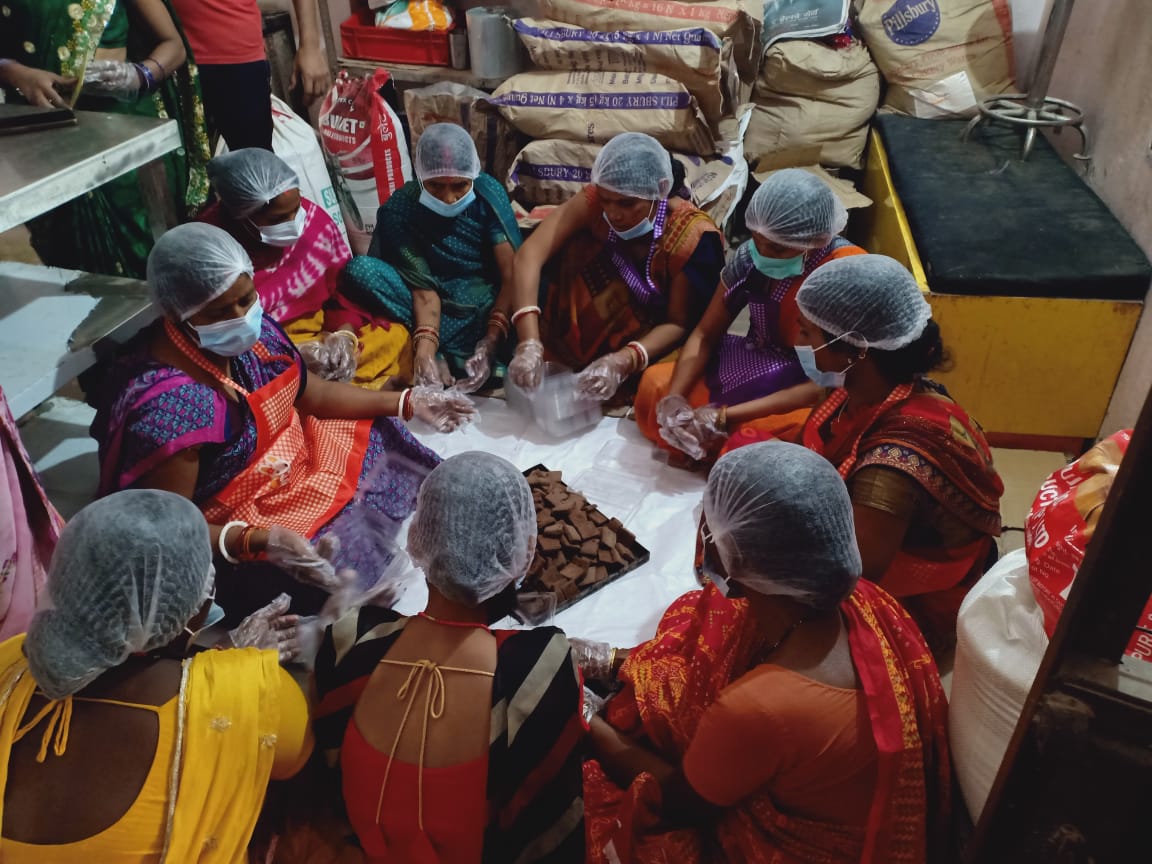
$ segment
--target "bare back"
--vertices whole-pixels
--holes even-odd
[[[422,617],[414,617],[382,660],[374,671],[355,709],[353,720],[366,741],[377,751],[390,754],[402,723],[403,729],[395,750],[395,759],[432,768],[458,765],[481,758],[488,753],[492,687],[497,657],[496,637],[482,627],[442,625]],[[438,665],[443,683],[443,708],[440,718],[428,716],[428,689],[432,672],[417,673],[411,664],[426,660]],[[421,760],[421,739],[427,715],[427,738]],[[402,698],[397,696],[408,680],[412,682]],[[412,706],[404,723],[405,708]]]
[[[84,700],[105,699],[159,708],[174,699],[179,693],[181,666],[177,660],[132,661],[105,674],[73,699],[72,717],[65,752],[57,757],[50,741],[45,761],[36,762],[48,722],[43,720],[12,747],[9,757],[9,772],[4,801],[3,836],[21,843],[50,845],[83,841],[113,826],[135,805],[155,760],[163,760],[166,777],[173,753],[157,753],[160,724],[156,711]],[[29,723],[46,704],[44,698],[34,697],[21,723]]]

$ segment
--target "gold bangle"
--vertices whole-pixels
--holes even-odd
[[[609,671],[608,669],[610,679],[616,675],[616,661],[617,660],[618,648],[612,647],[610,652]]]
[[[718,425],[722,431],[728,431],[727,418],[727,405],[722,405],[719,410],[718,419]]]

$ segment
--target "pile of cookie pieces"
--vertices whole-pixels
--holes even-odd
[[[617,519],[606,517],[580,494],[569,489],[562,481],[562,472],[535,468],[526,473],[537,511],[538,538],[536,553],[522,591],[552,591],[560,603],[577,599],[581,593],[592,589],[636,562],[635,537]]]

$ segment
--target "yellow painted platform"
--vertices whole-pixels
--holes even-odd
[[[902,205],[892,184],[886,153],[878,134],[870,134],[867,165],[862,190],[875,204],[858,216],[852,238],[870,252],[889,255],[907,266],[926,292],[953,363],[951,370],[933,374],[990,434],[1091,438],[1097,436],[1144,304],[1130,301],[967,296],[931,293]]]

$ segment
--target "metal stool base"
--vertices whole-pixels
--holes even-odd
[[[1026,128],[1021,161],[1026,161],[1033,148],[1038,129],[1046,127],[1056,129],[1070,128],[1079,134],[1081,141],[1080,152],[1075,153],[1073,158],[1082,161],[1090,160],[1088,153],[1088,135],[1084,125],[1084,113],[1077,105],[1064,100],[1048,97],[1037,103],[1029,94],[1006,94],[983,100],[979,106],[979,111],[966,128],[961,138],[966,141],[974,129],[983,122],[1001,122]]]

